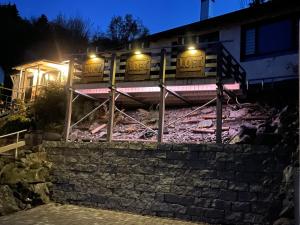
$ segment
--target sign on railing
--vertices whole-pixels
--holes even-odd
[[[204,77],[205,75],[205,52],[201,50],[188,50],[179,54],[177,58],[176,77]]]
[[[149,55],[143,54],[136,54],[138,55],[133,55],[128,58],[126,63],[126,67],[125,80],[127,81],[131,81],[146,80],[150,78],[150,74],[151,58]]]

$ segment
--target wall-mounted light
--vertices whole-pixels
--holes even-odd
[[[89,59],[90,58],[92,59],[97,58],[96,54],[93,54],[93,53],[89,55]]]
[[[139,55],[142,54],[140,50],[135,50],[134,53],[135,55]]]

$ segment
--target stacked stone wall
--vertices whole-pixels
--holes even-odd
[[[274,219],[272,215],[278,213],[274,196],[279,190],[282,179],[282,171],[286,165],[275,156],[268,147],[245,145],[202,145],[135,143],[131,142],[103,143],[79,143],[45,142],[44,146],[47,152],[49,161],[53,163],[51,174],[53,185],[51,192],[52,200],[61,203],[69,203],[116,210],[122,210],[141,214],[179,218],[179,219],[224,224],[267,224]]]

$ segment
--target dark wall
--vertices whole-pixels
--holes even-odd
[[[278,212],[279,208],[275,197],[279,190],[282,178],[282,173],[285,163],[280,160],[281,156],[275,156],[268,147],[261,146],[239,145],[185,145],[165,144],[159,145],[147,143],[130,143],[126,142],[109,144],[105,143],[79,143],[45,142],[44,146],[48,154],[49,161],[53,162],[52,172],[53,186],[51,192],[52,199],[57,202],[83,205],[108,209],[121,210],[150,215],[173,217],[182,219],[213,223],[232,224],[268,224]]]

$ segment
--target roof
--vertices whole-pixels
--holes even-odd
[[[42,59],[43,60],[39,60],[24,64],[15,67],[12,69],[19,70],[27,69],[31,68],[35,68],[39,67],[41,69],[50,70],[52,69],[61,70],[61,69],[64,64],[65,63],[61,63],[53,61]]]
[[[148,36],[148,40],[156,40],[161,38],[165,38],[176,35],[185,35],[191,32],[200,31],[206,32],[207,31],[215,31],[227,25],[248,23],[257,21],[268,18],[287,15],[294,14],[299,16],[300,8],[299,0],[277,0],[279,1],[272,0],[276,2],[268,2],[257,6],[251,7],[226,14],[208,19],[196,22],[182,26],[156,33]]]

